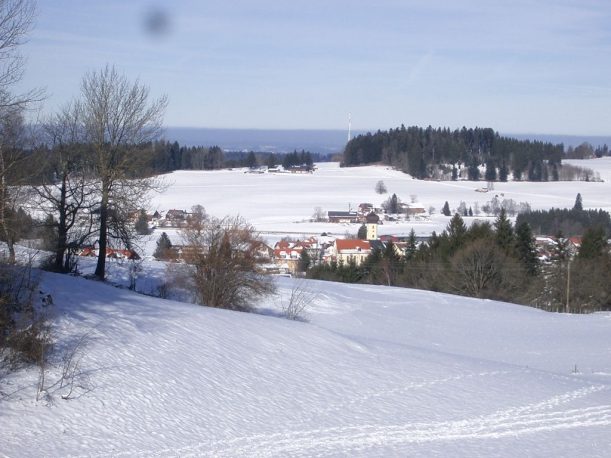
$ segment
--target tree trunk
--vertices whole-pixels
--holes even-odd
[[[108,222],[108,216],[109,194],[108,183],[105,179],[102,184],[102,197],[100,209],[100,227],[98,244],[99,246],[99,250],[96,268],[95,275],[99,280],[103,281],[105,278],[106,252],[107,248]]]
[[[66,202],[67,186],[65,173],[62,179],[62,185],[60,191],[59,219],[58,224],[58,235],[55,260],[55,266],[58,271],[62,271],[64,264],[64,259],[67,242],[67,225]]]
[[[9,199],[8,192],[8,187],[6,181],[6,165],[4,159],[3,149],[0,146],[0,223],[0,227],[2,230],[8,248],[9,254],[8,263],[14,263],[16,258],[15,253],[13,237],[11,235],[9,229],[9,223],[6,218],[8,199]]]

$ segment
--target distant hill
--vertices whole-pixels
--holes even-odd
[[[263,151],[284,153],[303,149],[316,153],[326,154],[343,152],[347,142],[347,134],[345,130],[277,129],[251,129],[172,127],[166,127],[164,136],[166,140],[177,141],[184,146],[218,146],[227,151]],[[565,147],[571,146],[575,147],[587,141],[595,147],[604,144],[611,145],[611,136],[559,135],[531,133],[501,133],[501,135],[511,138],[557,144],[563,143]],[[353,131],[353,137],[367,133],[367,130]]]
[[[565,147],[565,149],[570,146],[575,147],[585,142],[589,143],[595,147],[605,145],[603,144],[611,145],[611,136],[597,136],[575,135],[564,135],[542,134],[538,134],[534,133],[530,134],[504,133],[502,135],[522,140],[534,140],[556,144],[563,143]]]
[[[327,154],[342,153],[347,141],[347,132],[343,130],[323,130],[239,129],[192,128],[180,127],[166,127],[164,136],[167,141],[177,141],[184,146],[218,146],[227,151],[260,151],[284,153],[303,149],[315,153]],[[363,132],[355,132],[356,135]]]

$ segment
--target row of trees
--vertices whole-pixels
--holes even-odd
[[[19,47],[24,41],[31,28],[35,12],[35,5],[29,0],[7,0],[0,2],[0,239],[8,243],[9,255],[0,257],[0,364],[0,378],[6,361],[12,364],[19,360],[35,362],[42,358],[43,351],[49,343],[45,324],[34,305],[37,282],[29,266],[15,266],[15,253],[13,241],[27,231],[26,225],[31,224],[29,218],[18,205],[23,190],[16,186],[23,175],[21,157],[21,146],[24,140],[23,117],[24,110],[41,100],[44,95],[42,91],[34,90],[23,93],[15,93],[15,85],[22,79],[24,68],[24,61],[19,53]]]
[[[553,235],[558,234],[563,234],[566,236],[578,236],[583,234],[590,228],[599,228],[605,232],[607,236],[611,236],[611,217],[609,213],[601,209],[593,210],[584,210],[582,200],[581,194],[577,194],[575,204],[572,209],[556,209],[531,211],[523,213],[519,213],[517,217],[517,224],[528,223],[537,233]]]
[[[177,141],[171,142],[164,140],[157,140],[138,145],[137,159],[138,165],[133,171],[141,176],[149,176],[163,174],[178,170],[216,170],[226,168],[244,167],[255,168],[264,165],[271,168],[281,165],[287,169],[291,167],[304,165],[309,167],[313,166],[314,161],[320,162],[329,160],[328,156],[306,151],[287,153],[255,152],[227,152],[216,146],[209,147],[199,146],[188,147],[180,145]]]
[[[588,142],[584,142],[576,147],[569,146],[566,153],[566,157],[572,159],[584,159],[599,158],[611,155],[611,153],[606,143],[601,146],[593,147],[593,145]]]
[[[611,258],[605,232],[599,228],[588,229],[584,234],[582,248],[576,257],[572,259],[567,241],[561,237],[550,262],[542,264],[538,258],[531,229],[528,223],[523,222],[514,227],[508,219],[502,210],[493,224],[475,222],[468,229],[457,213],[440,235],[434,234],[429,242],[418,245],[412,230],[403,253],[399,252],[391,241],[383,249],[375,247],[365,262],[358,267],[353,261],[346,264],[333,262],[329,264],[316,266],[307,273],[310,278],[348,282],[355,282],[403,286],[475,297],[522,303],[554,311],[582,312],[611,309]],[[574,264],[570,274],[570,263]]]
[[[479,167],[485,165],[486,169],[485,176],[486,181],[506,181],[510,171],[516,179],[526,178],[533,181],[541,181],[558,179],[558,169],[561,165],[564,149],[563,145],[536,141],[520,140],[501,136],[491,128],[465,128],[453,130],[446,128],[438,128],[402,127],[358,136],[346,144],[342,162],[346,167],[371,163],[384,163],[400,169],[418,178],[434,178],[440,169],[457,179],[458,173],[456,166],[446,171],[442,169],[450,164],[459,164],[466,168],[469,179],[475,180],[482,179]]]
[[[28,151],[23,143],[25,128],[21,115],[4,116],[3,121],[10,124],[10,129],[4,129],[2,135],[3,145],[14,144],[2,158],[0,198],[0,233],[3,241],[7,242],[10,262],[15,260],[14,245],[23,232],[22,221],[11,215],[19,215],[19,209],[36,203],[38,211],[45,215],[44,224],[49,230],[54,255],[53,266],[58,271],[70,270],[71,255],[86,243],[96,243],[100,250],[94,275],[101,280],[105,278],[106,251],[113,243],[131,249],[135,230],[130,222],[131,215],[142,207],[148,193],[159,188],[159,182],[152,178],[133,179],[139,163],[138,152],[159,133],[163,114],[167,102],[165,96],[152,101],[148,88],[138,81],[130,82],[113,67],[107,66],[101,70],[88,73],[82,79],[80,96],[72,101],[46,120],[36,136],[51,146],[45,153]],[[38,175],[35,186],[24,186],[32,178],[10,171],[27,169],[26,164],[31,163],[34,154],[39,169],[46,171]]]

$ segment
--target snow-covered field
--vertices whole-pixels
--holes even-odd
[[[589,456],[608,456],[611,445],[611,313],[576,316],[547,313],[526,307],[398,288],[307,282],[306,287],[314,296],[307,323],[290,321],[272,315],[280,299],[272,298],[260,305],[269,315],[248,314],[218,310],[148,297],[83,279],[45,273],[42,289],[54,296],[57,331],[65,345],[90,331],[81,365],[91,391],[75,390],[76,399],[61,400],[62,390],[50,390],[51,402],[35,402],[36,370],[12,375],[3,386],[3,391],[17,391],[7,400],[0,402],[0,455],[13,457],[70,456],[445,456]],[[296,280],[280,278],[279,294],[286,297]],[[51,381],[58,375],[55,368],[46,377]]]
[[[450,220],[439,213],[446,200],[454,210],[462,200],[470,207],[478,203],[480,207],[495,196],[520,202],[528,202],[533,209],[572,208],[577,192],[582,194],[584,207],[611,210],[611,157],[601,159],[565,162],[589,168],[599,173],[603,182],[518,182],[496,183],[494,191],[486,193],[475,192],[475,189],[485,186],[485,182],[421,181],[384,166],[370,166],[354,168],[340,168],[338,163],[322,163],[314,174],[245,174],[243,169],[216,171],[179,171],[163,176],[168,187],[166,192],[152,196],[152,208],[164,211],[174,208],[187,210],[197,204],[203,205],[207,212],[218,217],[239,214],[255,225],[258,230],[273,240],[275,235],[289,233],[298,238],[301,234],[318,234],[325,232],[342,235],[348,232],[356,234],[359,225],[348,225],[308,222],[317,206],[326,211],[356,209],[360,202],[368,202],[378,206],[394,192],[405,202],[410,202],[412,194],[417,196],[417,201],[427,209],[432,206],[437,209],[429,221],[415,221],[385,224],[379,228],[380,234],[408,234],[412,226],[418,235],[429,235],[433,230],[442,231]],[[388,194],[379,195],[375,191],[375,184],[382,179],[388,188]]]
[[[47,376],[48,398],[36,402],[37,372],[34,368],[12,374],[0,382],[0,390],[10,396],[0,401],[0,457],[112,456],[275,456],[450,456],[609,457],[611,441],[611,312],[582,315],[552,314],[522,306],[398,288],[341,284],[278,278],[278,295],[259,303],[259,314],[236,313],[154,298],[80,278],[45,273],[40,288],[54,297],[53,320],[58,343]],[[378,204],[389,195],[378,196],[373,189],[380,178],[405,201],[414,193],[422,204],[440,209],[447,199],[453,208],[461,201],[482,204],[493,196],[473,191],[484,183],[416,181],[385,166],[341,169],[335,164],[323,164],[314,175],[249,175],[241,171],[178,172],[165,176],[170,185],[165,193],[154,197],[154,206],[161,210],[203,204],[211,215],[241,214],[260,230],[275,233],[356,232],[356,226],[305,223],[317,205],[327,210],[346,210],[363,202]],[[495,193],[530,203],[533,208],[571,207],[579,191],[586,207],[611,209],[611,157],[579,164],[599,171],[603,183],[497,183]],[[85,335],[80,367],[71,399],[62,399],[69,388],[52,386],[61,371],[61,358]],[[280,305],[296,284],[309,290],[312,300],[307,323],[279,318]],[[382,226],[382,233],[406,233],[413,226],[420,235],[445,228],[448,219],[435,214],[431,221]],[[164,272],[164,264],[147,260],[137,289],[146,291]],[[113,281],[123,277],[123,270],[114,260],[109,266]],[[82,261],[86,272],[91,261]]]

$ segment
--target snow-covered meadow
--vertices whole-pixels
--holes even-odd
[[[7,396],[0,401],[0,456],[17,457],[102,456],[275,456],[454,456],[607,457],[611,448],[611,312],[588,315],[553,314],[522,306],[407,289],[277,278],[278,293],[259,302],[257,315],[226,311],[151,297],[85,279],[43,273],[40,290],[53,296],[52,315],[57,343],[47,374],[48,397],[36,402],[38,371],[32,368],[9,375],[0,381],[0,390]],[[346,210],[363,202],[379,203],[388,196],[375,194],[375,182],[384,179],[389,191],[406,200],[414,193],[421,204],[439,209],[447,199],[453,208],[461,201],[482,204],[493,196],[473,191],[482,183],[418,181],[381,166],[341,169],[335,164],[324,164],[312,175],[245,174],[241,171],[178,172],[165,176],[169,186],[165,193],[153,197],[153,208],[164,210],[202,205],[215,216],[240,214],[265,233],[355,232],[357,227],[306,222],[317,205],[327,210]],[[528,201],[533,208],[571,207],[578,192],[582,194],[585,207],[611,209],[611,158],[580,163],[599,172],[604,183],[497,183],[495,192],[518,201]],[[84,336],[73,393],[64,400],[68,387],[52,386],[61,374],[61,359]],[[281,307],[295,287],[306,289],[311,300],[305,323],[281,318]],[[413,226],[419,235],[444,228],[448,219],[437,214],[430,221],[383,225],[381,233],[405,233]],[[145,259],[137,286],[140,291],[153,291],[154,278],[164,276],[165,264]],[[111,280],[125,283],[125,268],[114,260],[109,266]],[[91,269],[90,261],[84,259],[82,269]],[[160,233],[150,236],[149,249]]]
[[[340,168],[338,163],[321,163],[314,174],[248,174],[242,169],[215,171],[180,171],[162,176],[167,188],[164,193],[152,195],[151,208],[157,210],[181,209],[188,210],[195,204],[203,205],[208,213],[218,217],[239,214],[254,225],[265,236],[273,240],[281,234],[302,235],[315,235],[324,232],[342,235],[348,232],[356,235],[358,224],[348,225],[309,222],[317,206],[326,212],[330,210],[355,210],[360,203],[368,202],[378,206],[395,192],[404,202],[410,202],[412,194],[424,208],[434,207],[435,211],[429,220],[387,223],[379,228],[380,234],[407,235],[412,227],[418,235],[428,235],[434,230],[439,232],[445,228],[449,219],[440,214],[445,201],[455,210],[462,200],[469,206],[475,207],[475,202],[481,207],[496,195],[501,199],[512,199],[516,202],[528,202],[533,209],[572,208],[577,192],[582,194],[584,207],[611,210],[611,157],[592,160],[565,162],[592,169],[600,174],[602,182],[518,182],[496,183],[494,191],[483,193],[474,191],[487,183],[463,181],[430,181],[414,180],[410,176],[385,166],[369,166],[353,168]],[[379,180],[383,180],[388,190],[388,194],[377,194],[374,187]]]

